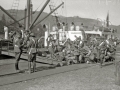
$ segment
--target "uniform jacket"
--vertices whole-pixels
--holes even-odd
[[[28,45],[26,46],[29,48],[28,51],[29,54],[33,53],[37,53],[37,44],[38,44],[36,39],[35,38],[31,38]]]
[[[22,50],[22,44],[23,40],[21,39],[15,38],[14,41],[14,52],[21,52]]]

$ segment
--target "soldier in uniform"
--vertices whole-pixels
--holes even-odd
[[[33,72],[35,72],[36,66],[36,62],[34,61],[36,61],[37,47],[37,39],[36,41],[34,33],[31,33],[30,36],[29,40],[30,39],[28,46],[27,44],[28,50],[28,73],[31,73],[31,61],[33,65]]]
[[[54,57],[55,59],[55,50],[56,46],[55,41],[54,39],[51,39],[48,47],[48,51],[50,52],[52,60]]]
[[[107,48],[107,45],[104,39],[103,42],[99,45],[100,49],[100,66],[101,68],[104,61],[105,61],[105,57]]]
[[[91,54],[91,50],[89,48],[87,44],[87,41],[86,40],[83,41],[83,43],[81,44],[79,48],[80,51],[80,56],[79,57],[80,62],[82,62],[83,57],[85,59],[86,56],[88,58],[90,55]],[[85,63],[87,60],[84,60]],[[82,44],[83,44],[83,45]]]
[[[24,45],[27,45],[27,41],[29,41],[29,38],[30,34],[29,30],[26,30],[24,33],[24,43],[23,41]]]
[[[75,26],[74,22],[72,22],[70,27],[70,31],[75,31]]]
[[[107,50],[107,55],[109,58],[110,59],[112,60],[110,61],[114,61],[115,59],[115,53],[116,49],[114,45],[110,45],[108,49]]]
[[[75,35],[76,39],[74,42],[74,48],[75,46],[74,51],[75,58],[77,61],[77,63],[81,63],[79,61],[79,54],[80,56],[79,51],[79,47],[81,39],[80,37],[76,37]]]
[[[16,62],[15,63],[15,68],[18,72],[19,71],[19,67],[18,64],[20,60],[20,57],[22,53],[22,49],[23,43],[22,44],[23,40],[21,39],[21,35],[19,34],[18,33],[14,39],[14,49]]]
[[[46,40],[47,42],[47,47],[48,49],[49,45],[53,38],[54,37],[50,34],[47,38]]]

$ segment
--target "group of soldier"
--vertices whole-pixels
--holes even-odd
[[[48,39],[47,40],[49,41],[48,45],[48,49],[51,54],[51,57],[54,59],[61,61],[67,61],[67,64],[76,63],[100,63],[101,68],[103,63],[103,62],[110,61],[114,61],[115,59],[116,44],[116,40],[111,38],[107,39],[105,39],[105,37],[100,36],[96,38],[92,39],[90,37],[88,41],[87,39],[81,40],[81,37],[77,37],[76,35],[76,39],[73,41],[72,41],[68,38],[64,43],[64,45],[60,45],[58,42],[58,39],[55,39],[51,36],[53,35],[49,35]]]
[[[59,61],[67,61],[67,64],[78,63],[86,63],[99,62],[101,67],[102,67],[102,63],[109,60],[113,61],[115,60],[116,42],[113,38],[106,39],[100,36],[96,38],[92,39],[89,38],[89,40],[86,38],[81,39],[81,37],[74,36],[77,38],[73,41],[72,42],[69,38],[63,43],[65,44],[61,45],[59,43],[59,32],[56,37],[58,38],[54,39],[52,35],[50,34],[47,39],[47,47],[52,59],[55,59]],[[24,32],[18,33],[16,32],[12,33],[13,39],[14,49],[16,61],[15,65],[15,69],[20,72],[18,63],[19,65],[20,58],[25,49],[27,50],[28,58],[28,73],[35,72],[36,65],[35,61],[36,61],[37,50],[38,44],[37,38],[36,40],[34,33],[30,32],[30,30],[25,30]],[[85,36],[85,34],[83,31],[83,35]]]
[[[24,30],[24,35],[21,34],[23,33],[13,32],[12,37],[13,35],[13,41],[15,56],[16,62],[15,63],[15,67],[16,71],[20,72],[18,71],[20,71],[19,67],[18,63],[19,65],[20,58],[23,52],[26,50],[28,55],[28,71],[25,72],[32,73],[30,72],[35,72],[36,65],[35,61],[36,61],[37,45],[37,41],[33,32],[32,34],[30,31],[26,30],[25,32]],[[33,65],[33,69],[32,67]]]

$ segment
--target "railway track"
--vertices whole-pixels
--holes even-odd
[[[27,74],[23,71],[9,74],[4,75],[0,75],[0,80],[4,81],[7,81],[5,82],[1,83],[0,81],[0,86],[9,85],[9,84],[13,84],[25,81],[27,81],[39,78],[49,76],[58,74],[63,73],[69,72],[82,69],[86,69],[97,65],[95,64],[93,65],[87,65],[83,66],[83,64],[81,67],[77,65],[73,65],[61,67],[59,67],[52,69],[42,71],[34,72],[36,73]],[[70,68],[70,67],[74,67],[75,68]],[[5,80],[10,80],[8,81]],[[13,79],[14,77],[14,81]]]
[[[0,81],[2,78],[2,82],[3,81],[7,80],[5,79],[10,80],[2,83],[0,83],[0,86],[9,85],[9,84],[13,84],[21,82],[35,79],[44,77],[58,74],[63,73],[74,71],[82,69],[85,69],[96,66],[99,66],[99,64],[74,64],[72,65],[60,67],[51,67],[51,69],[40,71],[34,72],[36,73],[27,74],[26,75],[25,70],[20,71],[22,72],[17,72],[4,75],[0,75]],[[114,63],[109,63],[111,64],[107,64],[107,65],[111,65]]]
[[[0,82],[0,86],[11,84],[12,84],[16,83],[30,80],[43,77],[57,74],[69,72],[82,69],[86,69],[94,66],[99,66],[99,64],[74,64],[72,65],[60,67],[53,66],[51,65],[45,69],[39,71],[38,69],[38,71],[34,73],[28,74],[25,73],[26,69],[22,70],[20,71],[22,72],[15,72],[6,74],[0,75],[0,81],[2,78],[2,81],[5,81],[7,82],[2,82],[4,83]],[[106,63],[102,66],[105,67],[103,66],[113,65],[113,62],[108,62],[110,63]],[[1,67],[3,66],[12,65],[15,63],[9,63],[11,64],[0,65]],[[120,52],[117,52],[116,55],[117,59],[119,58]],[[42,62],[37,61],[38,64],[41,64]],[[24,62],[21,62],[22,65]],[[11,80],[11,79],[15,79],[11,81],[10,80]],[[22,77],[24,76],[24,78],[20,78]],[[10,81],[8,81],[5,80],[7,79],[8,80]],[[43,73],[42,75],[40,74]],[[27,61],[26,59],[25,61]],[[42,60],[42,57],[41,58]]]
[[[0,63],[0,68],[2,66],[15,64],[15,60],[9,60],[13,63]],[[41,61],[36,61],[36,63],[48,64],[49,63],[40,62]],[[19,61],[23,61],[19,63],[24,63],[24,61],[29,61],[25,59],[22,59]],[[47,59],[42,59],[45,60]],[[51,64],[49,64],[49,65],[50,65]]]

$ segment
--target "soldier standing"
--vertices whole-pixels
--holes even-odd
[[[56,49],[55,40],[53,39],[51,39],[48,47],[48,51],[50,52],[52,60],[53,59],[55,58],[55,47]]]
[[[75,31],[75,26],[74,22],[72,22],[70,27],[70,31]]]
[[[105,60],[105,57],[107,48],[107,44],[105,40],[103,40],[103,42],[99,45],[100,49],[100,58],[99,56],[100,60],[100,66],[102,69],[102,65]]]
[[[14,39],[14,49],[16,62],[15,63],[15,68],[18,72],[19,70],[19,66],[18,65],[20,58],[20,57],[22,53],[22,45],[23,47],[22,42],[21,35],[19,34],[18,33]]]
[[[84,40],[82,44],[81,44],[79,48],[80,50],[80,54],[79,59],[80,63],[83,62],[83,60],[82,59],[86,57],[87,57],[84,61],[85,62],[89,63],[87,62],[89,62],[88,58],[90,56],[91,52],[91,51],[88,46],[87,44],[87,40]],[[87,59],[87,60],[86,61],[86,59]]]
[[[31,33],[30,36],[30,40],[28,46],[27,44],[28,50],[28,73],[31,73],[31,61],[33,65],[33,72],[35,72],[36,64],[35,60],[36,61],[37,47],[37,39],[36,41],[34,33]]]
[[[4,26],[5,38],[3,38],[7,40],[8,38],[8,27]]]
[[[24,43],[23,41],[24,45],[27,45],[27,43],[29,40],[30,33],[29,30],[26,30],[24,33]]]
[[[47,42],[47,48],[48,48],[50,43],[53,38],[54,37],[50,34],[47,38],[46,40]]]

